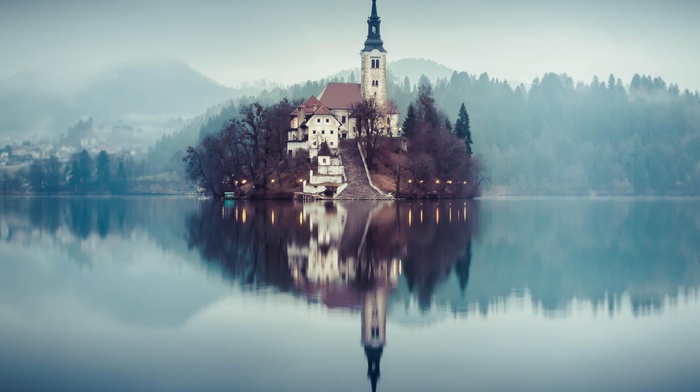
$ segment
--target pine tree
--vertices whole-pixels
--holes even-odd
[[[97,184],[100,191],[105,191],[108,189],[110,182],[110,160],[109,155],[103,150],[98,154],[97,161],[96,172],[97,180]]]
[[[454,129],[456,136],[464,141],[466,145],[468,155],[472,156],[473,153],[472,148],[473,141],[472,140],[469,121],[469,117],[464,103],[462,103],[459,112],[457,121]]]
[[[418,121],[413,104],[409,104],[406,116],[402,126],[403,134],[410,137],[415,131],[418,124],[417,121]]]

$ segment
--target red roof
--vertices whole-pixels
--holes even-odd
[[[308,99],[295,110],[290,114],[294,116],[298,115],[299,109],[303,109],[305,116],[307,116],[313,113],[321,107],[325,105],[314,96],[312,96]]]
[[[325,106],[321,106],[314,114],[315,115],[333,115],[333,112]]]
[[[319,100],[326,106],[331,109],[351,109],[354,105],[361,101],[361,85],[357,83],[329,83],[319,96]]]
[[[305,108],[310,108],[323,106],[323,103],[314,96],[312,96],[304,102],[301,106]]]

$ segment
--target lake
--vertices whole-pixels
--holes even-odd
[[[216,202],[181,198],[0,198],[0,391],[15,391],[681,391],[700,391],[700,201],[693,199],[518,199],[466,201],[371,203]]]

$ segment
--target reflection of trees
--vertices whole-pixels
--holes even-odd
[[[287,256],[287,245],[289,241],[302,241],[310,236],[308,222],[298,222],[299,207],[288,203],[266,203],[244,202],[228,207],[217,201],[203,202],[198,211],[188,218],[188,231],[186,237],[188,246],[198,249],[206,261],[216,264],[229,279],[238,280],[247,285],[260,286],[273,285],[284,291],[288,291],[292,285]]]
[[[458,202],[433,202],[405,203],[398,204],[395,209],[395,219],[398,229],[396,234],[399,238],[394,240],[404,248],[403,272],[409,289],[416,293],[422,310],[430,307],[435,287],[449,277],[453,270],[458,275],[462,291],[467,286],[471,261],[471,249],[472,237],[476,234],[478,218],[478,202],[472,201],[468,202],[460,201]],[[379,233],[387,230],[378,230]]]
[[[371,290],[392,280],[401,268],[411,290],[416,292],[423,308],[429,308],[434,288],[454,271],[459,275],[462,288],[466,287],[471,259],[471,238],[476,228],[477,202],[427,203],[385,203],[353,202],[321,204],[316,203],[306,204],[255,202],[240,202],[227,206],[217,202],[206,202],[189,218],[187,240],[189,246],[198,249],[207,261],[222,269],[227,277],[255,287],[274,286],[285,292],[292,289],[309,297],[322,300],[329,306],[356,308],[360,302],[359,294]]]
[[[153,240],[160,246],[167,249],[175,249],[179,247],[184,229],[182,213],[194,206],[195,201],[191,199],[140,197],[120,198],[89,198],[38,197],[29,199],[19,198],[4,198],[0,206],[3,225],[6,232],[3,239],[11,241],[27,237],[45,236],[53,239],[75,259],[89,262],[91,258],[83,254],[79,243],[94,235],[102,239],[111,236],[128,238],[138,232]]]
[[[604,200],[524,200],[504,202],[496,201],[482,202],[482,215],[487,217],[489,224],[484,227],[479,245],[479,263],[472,265],[471,273],[474,277],[462,301],[456,298],[442,298],[460,311],[475,303],[485,312],[494,301],[511,295],[513,291],[528,292],[536,306],[548,312],[566,310],[573,299],[588,300],[596,306],[614,312],[628,296],[634,313],[660,308],[666,298],[678,296],[680,287],[697,288],[700,283],[700,264],[695,260],[700,251],[700,212],[695,201],[671,200]]]

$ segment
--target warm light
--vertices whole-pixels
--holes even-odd
[[[413,182],[412,181],[410,178],[408,181],[409,184]]]
[[[245,179],[241,181],[241,184],[245,185],[247,183],[247,179],[246,181]]]
[[[247,219],[247,211],[248,210],[244,209],[242,211],[242,223],[246,223]]]
[[[408,214],[408,222],[410,228],[412,225],[412,211],[413,210],[409,209]]]
[[[274,183],[276,181],[273,179],[272,178],[271,183]]]
[[[299,181],[301,184],[304,180],[303,179],[299,179]]]
[[[436,224],[439,224],[439,208],[436,207]]]
[[[440,184],[440,180],[436,180],[435,182],[436,184]]]
[[[420,221],[422,225],[423,222],[423,211],[421,208],[420,215]]]
[[[424,182],[424,180],[420,180],[420,184],[423,184]]]
[[[463,183],[464,184],[466,185],[467,183],[466,179]]]
[[[300,210],[299,217],[299,225],[302,226],[303,222],[303,214]]]
[[[447,183],[448,184],[452,184],[452,180],[448,180]]]

